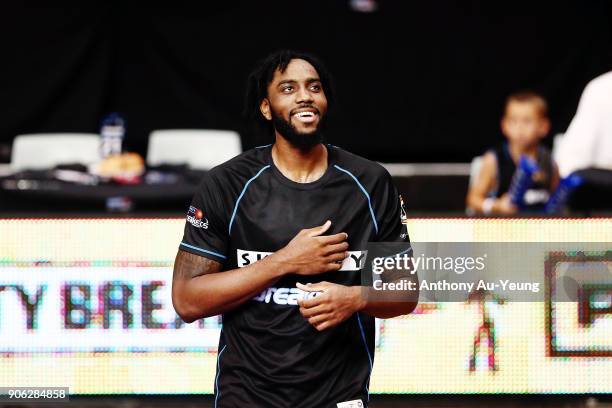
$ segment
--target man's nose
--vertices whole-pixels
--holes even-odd
[[[308,103],[313,101],[313,98],[311,94],[308,89],[304,87],[300,87],[296,93],[296,103]]]

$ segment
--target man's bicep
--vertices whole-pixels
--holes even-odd
[[[198,255],[179,249],[175,260],[173,280],[175,281],[180,280],[188,280],[206,274],[219,272],[222,267],[221,263],[203,256]]]

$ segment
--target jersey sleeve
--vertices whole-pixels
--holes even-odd
[[[404,208],[402,199],[393,183],[392,179],[389,173],[385,171],[375,191],[375,204],[378,222],[379,224],[376,239],[377,242],[403,242],[410,243],[406,223],[406,214]]]
[[[229,216],[228,211],[222,204],[222,189],[211,175],[207,173],[194,196],[187,212],[183,239],[180,244],[179,249],[217,261],[223,265],[227,259],[227,251],[229,238],[228,231]]]
[[[392,257],[400,254],[404,254],[411,258],[413,254],[412,246],[411,246],[406,224],[407,220],[402,198],[394,185],[391,176],[386,170],[375,190],[375,195],[378,206],[376,210],[379,222],[379,230],[375,241],[379,243],[376,247],[381,254],[388,257]],[[413,277],[410,269],[388,269],[378,277],[384,282],[394,282]]]

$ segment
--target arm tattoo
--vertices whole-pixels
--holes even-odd
[[[185,280],[211,273],[219,272],[221,269],[221,264],[208,258],[197,255],[181,250],[179,250],[176,257],[174,265],[174,280]]]

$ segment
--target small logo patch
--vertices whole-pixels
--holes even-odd
[[[407,214],[405,210],[403,198],[400,194],[399,196],[400,206],[400,220],[401,224],[405,227],[405,231],[404,231],[400,234],[400,238],[404,240],[408,239],[408,227],[407,225],[408,221]]]
[[[203,211],[193,206],[190,206],[188,212],[186,220],[195,227],[199,228],[208,229],[208,219],[204,217]]]

